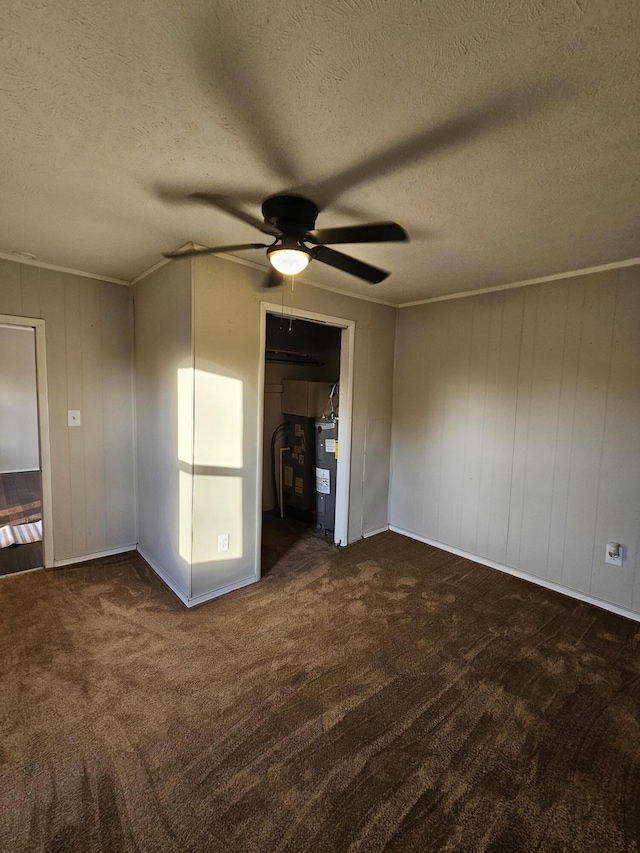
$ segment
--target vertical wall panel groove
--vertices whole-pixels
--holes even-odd
[[[599,498],[603,484],[603,464],[605,453],[605,443],[607,431],[607,422],[611,420],[610,415],[615,417],[615,413],[609,408],[611,402],[612,374],[614,365],[613,360],[613,344],[616,327],[616,320],[618,308],[618,289],[616,286],[613,297],[613,317],[611,325],[611,333],[608,348],[609,357],[607,375],[604,385],[604,417],[601,434],[599,459],[596,477],[596,498],[595,519],[591,552],[590,592],[592,592],[594,568],[596,556],[598,529],[598,518]],[[617,573],[612,570],[610,574],[612,578],[622,573]]]
[[[615,288],[613,284],[603,284],[601,276],[593,276],[585,285],[585,299],[578,365],[575,414],[571,442],[571,458],[568,488],[568,499],[565,529],[564,555],[561,580],[564,585],[585,593],[589,593],[591,585],[592,534],[595,523],[597,499],[597,477],[601,444],[604,428],[606,385],[609,367],[610,350],[606,345],[611,339]]]
[[[527,289],[524,293],[524,299],[518,356],[518,368],[516,384],[514,433],[513,439],[512,466],[509,497],[509,516],[507,522],[507,546],[505,562],[509,565],[518,565],[522,527],[526,470],[526,459],[531,409],[531,390],[534,352],[538,310],[538,291],[533,289]]]
[[[104,434],[103,379],[102,370],[103,360],[100,289],[80,289],[80,305],[82,364],[83,441],[85,518],[86,532],[86,552],[95,553],[106,549],[106,503],[103,455],[100,451],[104,444]]]
[[[80,282],[73,280],[65,283],[65,333],[67,388],[67,409],[80,409],[83,422],[81,427],[68,428],[69,457],[71,469],[78,475],[71,479],[71,512],[73,553],[89,553],[87,546],[87,526],[85,480],[85,460],[84,433],[87,427],[85,422],[87,415],[84,405],[82,381],[83,369],[81,299]]]
[[[489,314],[487,321],[489,332],[489,343],[482,423],[482,431],[478,515],[476,524],[477,554],[488,554],[489,544],[490,508],[494,476],[494,452],[496,435],[497,417],[498,383],[501,341],[505,307],[505,293],[490,294],[487,300],[482,301],[488,308]]]
[[[431,384],[432,394],[427,388],[427,420],[432,438],[421,450],[427,454],[425,461],[428,473],[425,484],[428,488],[428,497],[425,508],[428,512],[427,518],[431,519],[437,526],[441,477],[444,408],[443,404],[446,385],[444,374],[445,360],[445,350],[448,331],[449,306],[443,302],[433,314],[433,319],[429,327],[430,345],[430,356],[427,371]],[[421,424],[414,418],[413,434],[408,437],[407,446],[416,453],[421,446]],[[415,506],[412,497],[415,493],[411,482],[404,485],[406,498],[417,514],[421,512],[420,506]],[[420,396],[419,386],[414,388],[413,402]],[[420,524],[420,514],[415,521]],[[409,463],[409,470],[412,475],[413,471]]]
[[[460,539],[465,550],[475,551],[477,544],[477,522],[479,507],[479,491],[480,487],[482,430],[477,427],[482,424],[482,417],[486,396],[487,372],[489,343],[488,324],[486,320],[486,306],[479,302],[472,302],[472,323],[471,344],[469,354],[469,376],[464,440],[463,463],[463,491],[459,523]]]
[[[532,357],[530,404],[527,416],[527,440],[525,454],[525,473],[520,511],[520,536],[518,542],[517,564],[527,571],[537,571],[546,577],[547,572],[550,525],[550,508],[553,490],[554,463],[557,446],[557,432],[562,358],[566,311],[567,291],[563,288],[544,286],[540,288],[537,305],[536,331]]]
[[[565,326],[558,423],[556,434],[556,445],[549,539],[549,554],[547,564],[547,577],[554,582],[561,582],[565,543],[565,528],[569,496],[569,480],[571,465],[572,437],[575,418],[577,386],[578,359],[582,334],[582,323],[585,299],[583,282],[571,282],[569,289],[567,317],[571,321]]]
[[[486,557],[502,564],[506,561],[506,555],[513,462],[514,435],[516,422],[517,382],[524,307],[524,292],[512,291],[505,294],[505,304],[502,318],[501,341],[499,356],[498,391],[496,417],[496,430],[493,454],[493,464],[489,526],[489,539]]]

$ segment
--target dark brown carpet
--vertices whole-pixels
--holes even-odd
[[[72,567],[0,579],[2,751],[0,765],[0,849],[5,853],[57,853],[201,851],[308,853],[319,851],[637,851],[640,834],[640,625],[388,532],[341,550],[309,536],[296,542],[286,530],[268,530],[264,559],[272,567],[262,582],[187,612],[135,554]]]

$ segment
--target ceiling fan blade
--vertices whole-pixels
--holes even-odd
[[[316,244],[370,243],[375,242],[408,241],[408,235],[401,226],[394,222],[384,222],[325,229],[316,229],[307,233],[305,239],[310,242]]]
[[[310,250],[310,254],[314,259],[327,264],[350,274],[363,279],[372,284],[378,283],[385,279],[390,273],[325,246],[317,246]]]
[[[268,248],[267,244],[255,243],[249,244],[240,244],[215,247],[192,247],[184,249],[180,249],[169,253],[163,253],[164,258],[174,258],[189,257],[201,255],[224,253],[251,249]]]
[[[225,196],[198,192],[189,194],[187,198],[207,203],[255,228],[263,233],[275,236],[279,234],[278,230],[258,218],[253,216],[235,205],[233,201]]]

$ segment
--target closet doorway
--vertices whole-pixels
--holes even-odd
[[[288,536],[317,536],[331,544],[346,545],[348,540],[348,521],[354,339],[355,322],[295,309],[284,312],[277,306],[263,303],[262,329],[263,357],[262,386],[264,401],[260,440],[262,451],[262,473],[259,500],[262,511],[262,532],[272,537],[285,527]]]

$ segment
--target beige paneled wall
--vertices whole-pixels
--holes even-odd
[[[640,613],[640,268],[634,267],[545,284],[400,309],[398,322],[390,513],[393,526]],[[619,541],[629,550],[623,569],[604,563],[605,544]]]
[[[130,289],[124,286],[7,261],[0,260],[0,314],[45,319],[50,427],[54,547],[54,560],[61,561],[109,550],[134,546],[136,541],[134,495],[132,377],[132,318]],[[67,409],[81,409],[82,426],[69,428],[67,424]]]
[[[21,326],[0,326],[0,473],[27,471],[38,471],[39,465],[38,418],[35,352],[35,333],[33,328]]]
[[[138,509],[139,549],[154,567],[187,602],[191,597],[191,544],[193,392],[192,325],[192,262],[180,260],[164,266],[134,286],[136,402],[138,476]]]

